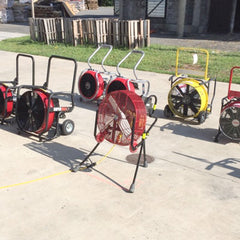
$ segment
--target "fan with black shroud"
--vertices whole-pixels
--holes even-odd
[[[104,44],[100,44],[98,47],[92,54],[89,58],[88,61],[89,68],[83,71],[82,72],[79,78],[78,83],[78,88],[80,95],[80,100],[88,101],[92,101],[97,100],[104,94],[106,84],[117,74],[107,71],[104,65],[104,63],[107,57],[108,57],[112,50],[112,45]],[[101,63],[102,71],[97,70],[93,69],[90,63],[91,59],[103,48],[107,48],[108,50],[103,58]]]
[[[6,119],[10,117],[11,117],[11,119],[14,119],[15,115],[16,97],[17,88],[19,87],[19,80],[20,58],[23,59],[28,59],[31,61],[32,67],[32,85],[36,84],[35,83],[35,63],[34,59],[31,55],[21,54],[17,54],[16,59],[16,76],[13,81],[0,81],[0,114],[1,124],[2,124],[7,121]],[[11,120],[10,123],[15,122]]]
[[[218,142],[219,135],[222,133],[228,138],[235,141],[240,141],[240,91],[232,90],[232,83],[233,77],[240,77],[240,66],[236,66],[231,69],[230,74],[228,90],[228,95],[222,99],[221,111],[220,115],[219,124],[219,129],[217,134],[215,137],[215,142]]]
[[[204,49],[190,48],[178,48],[176,56],[176,68],[175,77],[174,75],[170,77],[171,84],[171,88],[168,95],[168,103],[164,109],[164,113],[165,117],[169,118],[175,115],[185,119],[188,118],[195,118],[199,123],[203,123],[207,117],[211,113],[212,105],[215,95],[216,83],[216,79],[208,79],[208,67],[209,55],[208,51]],[[210,82],[214,80],[214,85],[212,97],[209,104],[209,96]]]
[[[75,59],[59,56],[52,55],[48,60],[47,77],[46,81],[43,86],[27,85],[23,85],[19,86],[17,94],[16,115],[16,119],[19,130],[19,133],[24,132],[30,135],[38,137],[40,141],[43,139],[50,140],[60,135],[68,135],[72,133],[74,129],[74,123],[71,119],[64,120],[62,124],[59,124],[59,118],[65,118],[65,114],[72,111],[74,107],[74,86],[77,68],[77,63]],[[48,89],[50,72],[52,64],[53,59],[57,59],[65,61],[69,61],[73,63],[73,77],[72,81],[71,92],[54,92]],[[69,103],[64,106],[60,105],[60,99],[67,99]]]
[[[125,146],[129,146],[131,152],[136,151],[140,146],[140,150],[137,164],[134,176],[133,181],[129,190],[130,192],[134,191],[136,177],[142,153],[143,151],[144,162],[144,166],[147,166],[146,162],[145,149],[145,141],[146,137],[153,126],[157,120],[155,117],[153,122],[150,126],[146,132],[147,113],[145,104],[141,97],[135,93],[131,91],[125,90],[120,90],[118,91],[114,91],[106,95],[106,96],[100,104],[97,112],[96,113],[95,129],[94,133],[97,143],[93,149],[83,161],[72,169],[75,172],[82,169],[81,168],[83,165],[89,158],[104,139],[111,143],[118,145]],[[87,166],[87,169],[96,165],[94,163]],[[99,131],[97,134],[97,128]]]

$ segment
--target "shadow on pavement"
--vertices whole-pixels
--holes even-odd
[[[240,178],[240,169],[236,167],[232,166],[235,164],[235,165],[238,164],[240,165],[240,159],[238,158],[227,158],[213,163],[205,159],[191,156],[186,154],[184,154],[177,152],[172,152],[178,155],[180,155],[192,159],[190,160],[195,160],[200,161],[204,163],[208,164],[208,165],[205,169],[209,171],[216,167],[221,167],[232,171],[231,172],[227,174],[229,175],[238,178]]]

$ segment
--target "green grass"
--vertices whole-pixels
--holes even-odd
[[[81,62],[86,62],[96,48],[95,46],[79,46],[75,47],[63,44],[47,45],[46,44],[32,41],[28,36],[24,37],[4,40],[0,41],[0,50],[10,51],[14,52],[45,56],[57,55],[69,57],[73,58]],[[150,47],[141,49],[146,53],[144,58],[138,67],[139,70],[161,73],[173,74],[175,69],[176,50],[178,46],[174,47],[159,45],[154,45]],[[240,64],[240,52],[227,52],[208,49],[210,55],[208,72],[209,77],[213,78],[216,77],[218,81],[229,82],[229,74],[232,67]],[[113,50],[107,59],[104,65],[115,66],[129,51],[129,49],[123,48],[113,49]],[[132,56],[120,67],[133,68],[138,58],[137,54]],[[100,63],[107,49],[101,49],[94,57],[91,62],[94,63]],[[240,83],[240,74],[237,73],[232,82]]]

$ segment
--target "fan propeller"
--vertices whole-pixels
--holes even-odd
[[[79,81],[78,86],[81,97],[85,99],[86,100],[95,100],[99,98],[102,94],[104,90],[104,81],[100,73],[92,70],[89,70],[84,73],[83,73],[79,79]]]
[[[222,110],[220,118],[220,128],[224,135],[231,139],[236,140],[240,140],[240,102],[236,102],[228,105]]]
[[[121,90],[119,91],[114,91],[107,95],[104,99],[99,106],[98,113],[97,123],[100,133],[96,137],[97,141],[102,141],[105,139],[110,142],[121,145],[128,145],[131,143],[132,131],[133,128],[134,132],[134,140],[136,141],[143,133],[145,129],[146,121],[146,114],[147,116],[145,105],[143,101],[140,96],[133,92],[126,90]]]
[[[179,84],[172,89],[170,93],[170,100],[172,104],[174,109],[178,114],[183,116],[186,117],[191,117],[197,114],[198,113],[201,106],[201,99],[199,94],[197,90],[191,86],[187,84]]]
[[[53,122],[54,114],[54,112],[50,113],[49,114],[48,118],[48,122],[46,122],[46,118],[48,102],[48,94],[40,90],[36,90],[34,91],[28,91],[23,94],[20,98],[18,102],[17,109],[17,122],[19,126],[22,130],[31,132],[40,133],[45,129],[47,124],[47,129],[48,131]],[[51,99],[50,107],[53,107],[53,102]]]

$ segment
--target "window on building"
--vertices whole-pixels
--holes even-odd
[[[160,18],[165,18],[166,8],[166,1],[168,0],[147,0],[147,17]]]
[[[147,4],[147,6],[146,13],[147,17],[158,18],[165,18],[166,12],[166,4],[167,0],[146,0]],[[114,0],[114,15],[119,15],[120,8],[119,5],[119,1],[121,0]]]

